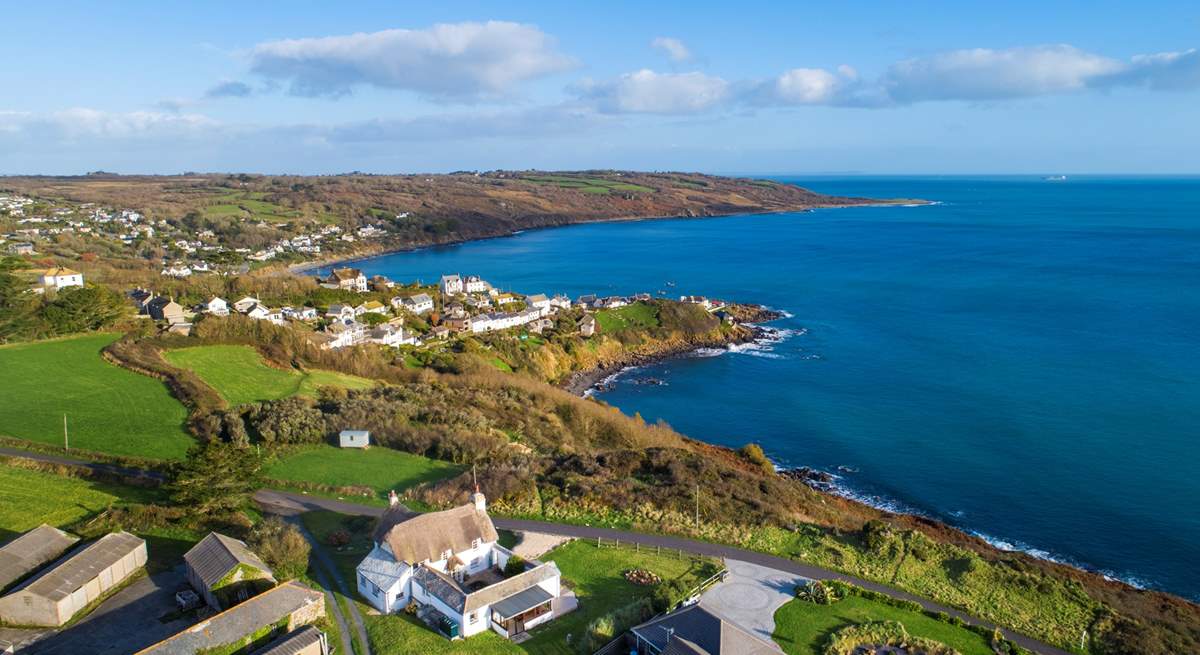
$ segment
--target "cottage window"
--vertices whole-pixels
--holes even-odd
[[[441,559],[449,560],[452,555],[452,550],[448,549],[442,552]]]
[[[473,624],[477,622],[478,618],[477,613],[472,612],[467,615],[468,624]]]
[[[371,583],[371,590],[373,595],[375,596],[379,596],[381,591],[379,587],[374,583]]]
[[[477,538],[472,540],[472,548],[474,549],[479,547],[480,543],[480,539]]]

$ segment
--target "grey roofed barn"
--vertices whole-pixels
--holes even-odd
[[[63,553],[78,541],[78,539],[46,524],[42,524],[3,545],[0,549],[0,590],[2,590]]]
[[[264,563],[241,541],[212,531],[184,555],[185,563],[194,571],[199,582],[210,588],[220,581],[239,564],[247,565],[264,572],[273,579],[273,571]]]

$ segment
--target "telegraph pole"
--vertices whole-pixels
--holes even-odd
[[[64,446],[64,450],[69,452],[69,440],[68,433],[67,416],[64,412],[63,419],[63,426]]]
[[[695,526],[698,531],[700,523],[699,514],[699,484],[696,484],[695,493]]]

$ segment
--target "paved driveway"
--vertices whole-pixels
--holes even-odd
[[[67,629],[50,633],[20,651],[24,655],[77,655],[82,653],[112,655],[132,653],[184,629],[194,622],[194,615],[163,622],[158,619],[171,613],[175,610],[174,593],[187,584],[180,566],[173,570],[142,577],[115,594],[84,619]]]
[[[797,575],[749,562],[726,559],[726,565],[730,573],[725,580],[715,585],[701,596],[700,605],[723,616],[742,628],[772,643],[772,636],[775,628],[774,613],[784,604],[794,598],[794,587],[807,579]]]

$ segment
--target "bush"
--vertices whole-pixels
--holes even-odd
[[[801,585],[796,588],[796,596],[801,599],[820,605],[830,605],[842,599],[845,595],[844,593],[838,594],[838,588],[833,585],[820,580],[812,580],[805,584]]]
[[[504,574],[509,577],[517,575],[525,571],[526,563],[525,559],[518,555],[512,555],[507,561],[504,568]]]
[[[775,474],[775,465],[768,459],[760,445],[752,443],[744,445],[739,451],[739,454],[751,463],[763,470],[764,473],[771,474]]]
[[[285,523],[277,517],[272,516],[264,520],[252,529],[248,542],[251,547],[273,570],[275,578],[281,582],[299,577],[305,573],[308,567],[311,548],[309,543],[295,526]]]
[[[582,654],[590,654],[595,652],[625,631],[647,619],[652,615],[649,599],[643,598],[615,610],[592,621],[585,629],[584,635],[577,647],[577,651]]]
[[[344,530],[336,530],[326,535],[326,543],[331,546],[336,547],[344,546],[349,544],[351,540],[351,536],[350,533]]]

